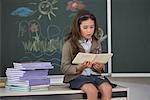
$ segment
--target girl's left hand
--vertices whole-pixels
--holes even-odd
[[[99,72],[101,72],[104,66],[104,64],[96,62],[94,63],[93,64],[93,68]]]

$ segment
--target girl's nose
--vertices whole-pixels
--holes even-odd
[[[88,28],[87,31],[90,32],[91,32],[91,28]]]

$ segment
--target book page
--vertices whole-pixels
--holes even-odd
[[[98,62],[101,63],[106,64],[113,55],[112,53],[104,53],[100,54],[96,54],[96,56],[94,60],[94,62]]]
[[[101,63],[106,64],[112,56],[114,54],[110,53],[105,53],[99,54],[85,53],[78,53],[72,62],[74,64],[79,64],[84,62],[85,61],[97,62]]]
[[[96,55],[97,54],[85,53],[78,53],[72,62],[74,64],[79,64],[84,62],[85,61],[91,61],[91,62],[95,59]]]

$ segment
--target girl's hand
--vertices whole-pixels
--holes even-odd
[[[87,68],[91,68],[92,66],[92,62],[88,61],[84,61],[86,62],[81,63],[81,67]]]
[[[104,64],[96,62],[92,64],[94,65],[92,66],[96,71],[101,72],[103,70]]]
[[[82,63],[77,66],[77,72],[81,72],[86,68],[91,68],[92,66],[92,62],[88,61],[86,61]]]

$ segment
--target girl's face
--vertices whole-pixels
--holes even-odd
[[[93,20],[89,18],[89,19],[81,22],[80,27],[80,32],[82,37],[86,39],[90,39],[91,38],[93,34],[95,29],[95,25],[94,20]]]

